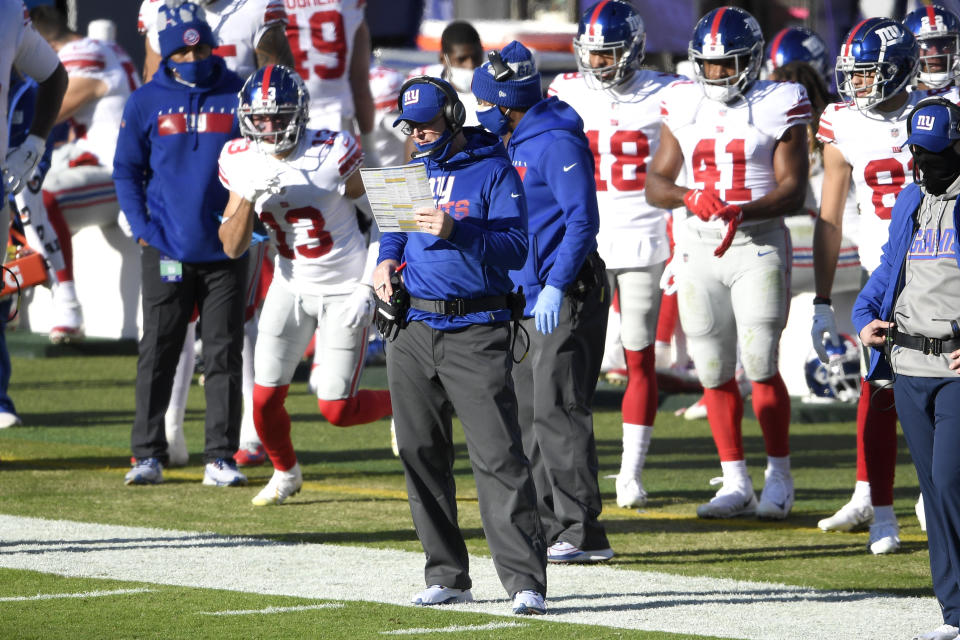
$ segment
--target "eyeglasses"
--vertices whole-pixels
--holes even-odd
[[[415,130],[425,131],[426,130],[431,130],[436,131],[435,125],[438,125],[443,116],[442,113],[430,121],[425,123],[419,123],[406,121],[402,121],[399,128],[402,134],[408,136],[412,135]]]

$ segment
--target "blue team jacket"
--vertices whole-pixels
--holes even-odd
[[[386,232],[381,238],[379,261],[391,259],[407,263],[403,272],[404,282],[411,296],[432,300],[469,299],[507,294],[513,289],[508,270],[521,267],[527,254],[527,211],[522,184],[499,138],[477,127],[468,127],[463,130],[466,137],[466,146],[446,161],[437,161],[429,157],[414,161],[424,163],[439,208],[444,209],[454,220],[453,232],[446,241],[425,233]],[[492,313],[474,313],[463,316],[447,316],[411,309],[408,320],[421,320],[433,328],[443,330],[509,320],[509,309]]]
[[[881,263],[873,273],[857,298],[852,311],[852,322],[858,334],[874,319],[889,319],[897,296],[903,285],[900,276],[908,251],[914,240],[913,235],[914,216],[923,198],[923,192],[917,184],[911,184],[900,193],[892,210],[888,240],[882,248]],[[873,347],[870,353],[870,363],[867,379],[891,379],[892,372],[884,353]],[[953,211],[955,229],[960,229],[960,198],[957,198]],[[960,243],[954,242],[957,263],[960,268]]]
[[[593,155],[583,131],[583,121],[573,108],[554,96],[536,103],[519,123],[509,140],[508,152],[523,181],[529,215],[529,253],[522,269],[510,273],[514,283],[523,287],[527,300],[525,314],[529,316],[544,285],[551,285],[563,291],[575,280],[587,256],[597,249],[596,235],[599,229],[599,215],[597,202]]]
[[[167,256],[186,262],[204,263],[228,259],[218,238],[219,219],[227,203],[228,193],[218,179],[218,157],[225,143],[239,136],[236,114],[238,103],[237,94],[243,83],[239,76],[228,70],[221,59],[216,56],[218,78],[211,87],[189,87],[177,82],[162,68],[145,84],[132,93],[125,106],[115,157],[113,174],[119,203],[128,220],[136,238],[141,238]]]

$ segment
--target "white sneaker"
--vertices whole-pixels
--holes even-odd
[[[547,562],[556,563],[581,564],[601,562],[608,560],[615,555],[611,548],[592,550],[582,550],[569,542],[559,541],[549,547],[547,551]]]
[[[948,624],[944,624],[939,627],[931,631],[919,634],[914,636],[913,640],[955,640],[960,634],[960,628]]]
[[[921,492],[915,505],[915,513],[918,519],[920,526],[921,530],[925,532],[927,530],[926,526],[924,504],[923,496]]]
[[[396,432],[395,422],[391,417],[390,429],[390,433],[391,449],[394,456],[397,457],[400,455],[397,441]]]
[[[162,465],[156,457],[144,458],[136,459],[130,471],[126,473],[124,481],[126,485],[135,485],[158,484],[163,483]]]
[[[16,414],[8,412],[0,412],[0,429],[5,429],[23,424],[21,420]]]
[[[466,603],[472,602],[473,598],[470,589],[460,589],[445,587],[441,585],[430,585],[426,589],[414,596],[411,600],[413,604],[424,606],[430,606],[451,604]]]
[[[872,504],[856,502],[852,500],[840,508],[834,515],[820,520],[817,526],[824,531],[840,531],[847,532],[865,528],[873,523],[874,513]]]
[[[523,590],[514,595],[513,612],[518,615],[542,615],[546,613],[545,600],[544,596],[538,592],[531,590]]]
[[[182,424],[167,424],[165,428],[167,443],[168,467],[182,467],[188,464],[189,457]]]
[[[251,501],[254,506],[280,505],[289,497],[299,492],[303,484],[301,467],[296,463],[289,471],[275,470],[269,482]]]
[[[765,483],[756,512],[759,519],[783,520],[788,516],[794,503],[794,485],[792,475],[774,471],[768,469],[765,473]]]
[[[692,421],[693,420],[707,419],[707,408],[704,397],[701,396],[699,400],[682,412],[684,419]]]
[[[697,506],[697,516],[701,518],[731,518],[739,516],[751,516],[756,513],[757,505],[756,497],[751,485],[745,485],[727,486],[721,477],[717,477],[710,480],[710,485],[724,484],[711,501]]]
[[[248,483],[246,476],[239,472],[234,462],[223,458],[219,458],[214,461],[206,464],[202,484],[210,486],[244,486]]]
[[[878,555],[896,552],[900,548],[899,527],[897,521],[890,522],[876,523],[870,526],[868,548],[874,555]]]
[[[82,312],[79,303],[75,301],[69,302],[58,301],[55,292],[54,299],[54,312],[56,316],[53,326],[49,333],[49,338],[52,344],[66,344],[81,341],[84,337]]]
[[[643,486],[640,477],[618,475],[616,481],[617,505],[623,508],[641,508],[645,506],[647,502],[648,495]]]

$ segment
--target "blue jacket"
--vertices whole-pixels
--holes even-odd
[[[923,200],[923,192],[917,184],[911,184],[900,193],[892,210],[888,240],[882,248],[881,263],[873,273],[857,298],[852,313],[852,322],[858,334],[874,319],[890,319],[897,295],[903,287],[900,276],[909,249],[913,242],[915,214]],[[872,347],[867,380],[892,378],[892,372],[884,353]],[[953,212],[955,228],[960,229],[960,197],[955,202]],[[960,243],[954,243],[957,262],[960,268]]]
[[[587,256],[597,249],[596,235],[599,229],[599,215],[597,202],[593,155],[583,131],[583,121],[569,105],[553,96],[536,103],[520,121],[509,140],[508,152],[523,181],[529,215],[529,253],[522,269],[511,273],[514,284],[523,287],[527,300],[526,315],[532,315],[532,309],[543,286],[549,284],[563,291],[575,280]]]
[[[131,226],[135,238],[142,239],[165,255],[186,262],[204,263],[228,259],[218,238],[219,219],[228,201],[228,193],[218,179],[218,157],[225,143],[239,136],[236,114],[238,103],[237,94],[243,83],[239,76],[228,70],[221,59],[216,57],[218,78],[211,87],[190,87],[177,82],[162,67],[152,80],[134,91],[126,103],[117,144],[113,172],[119,204]]]
[[[446,161],[439,162],[429,157],[414,161],[424,163],[439,208],[444,209],[454,220],[453,232],[446,241],[425,233],[390,232],[381,236],[379,261],[391,259],[407,263],[403,272],[404,282],[411,296],[432,300],[469,299],[507,294],[513,289],[508,270],[521,267],[527,254],[527,212],[522,183],[499,139],[477,127],[463,129],[466,139],[465,147]],[[422,320],[434,329],[447,330],[474,324],[484,324],[509,320],[509,310],[460,316],[447,316],[411,309],[408,320]]]

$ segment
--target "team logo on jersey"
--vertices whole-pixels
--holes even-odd
[[[916,122],[916,128],[920,130],[927,131],[932,130],[935,124],[935,116],[931,115],[923,114],[918,114]]]
[[[407,106],[419,103],[419,97],[420,89],[412,88],[404,93],[404,106]]]
[[[450,202],[455,179],[455,176],[442,176],[438,177],[431,177],[429,180],[436,203],[439,205]]]
[[[198,31],[193,28],[189,28],[184,32],[183,37],[183,41],[186,46],[193,46],[200,42],[200,35]]]

